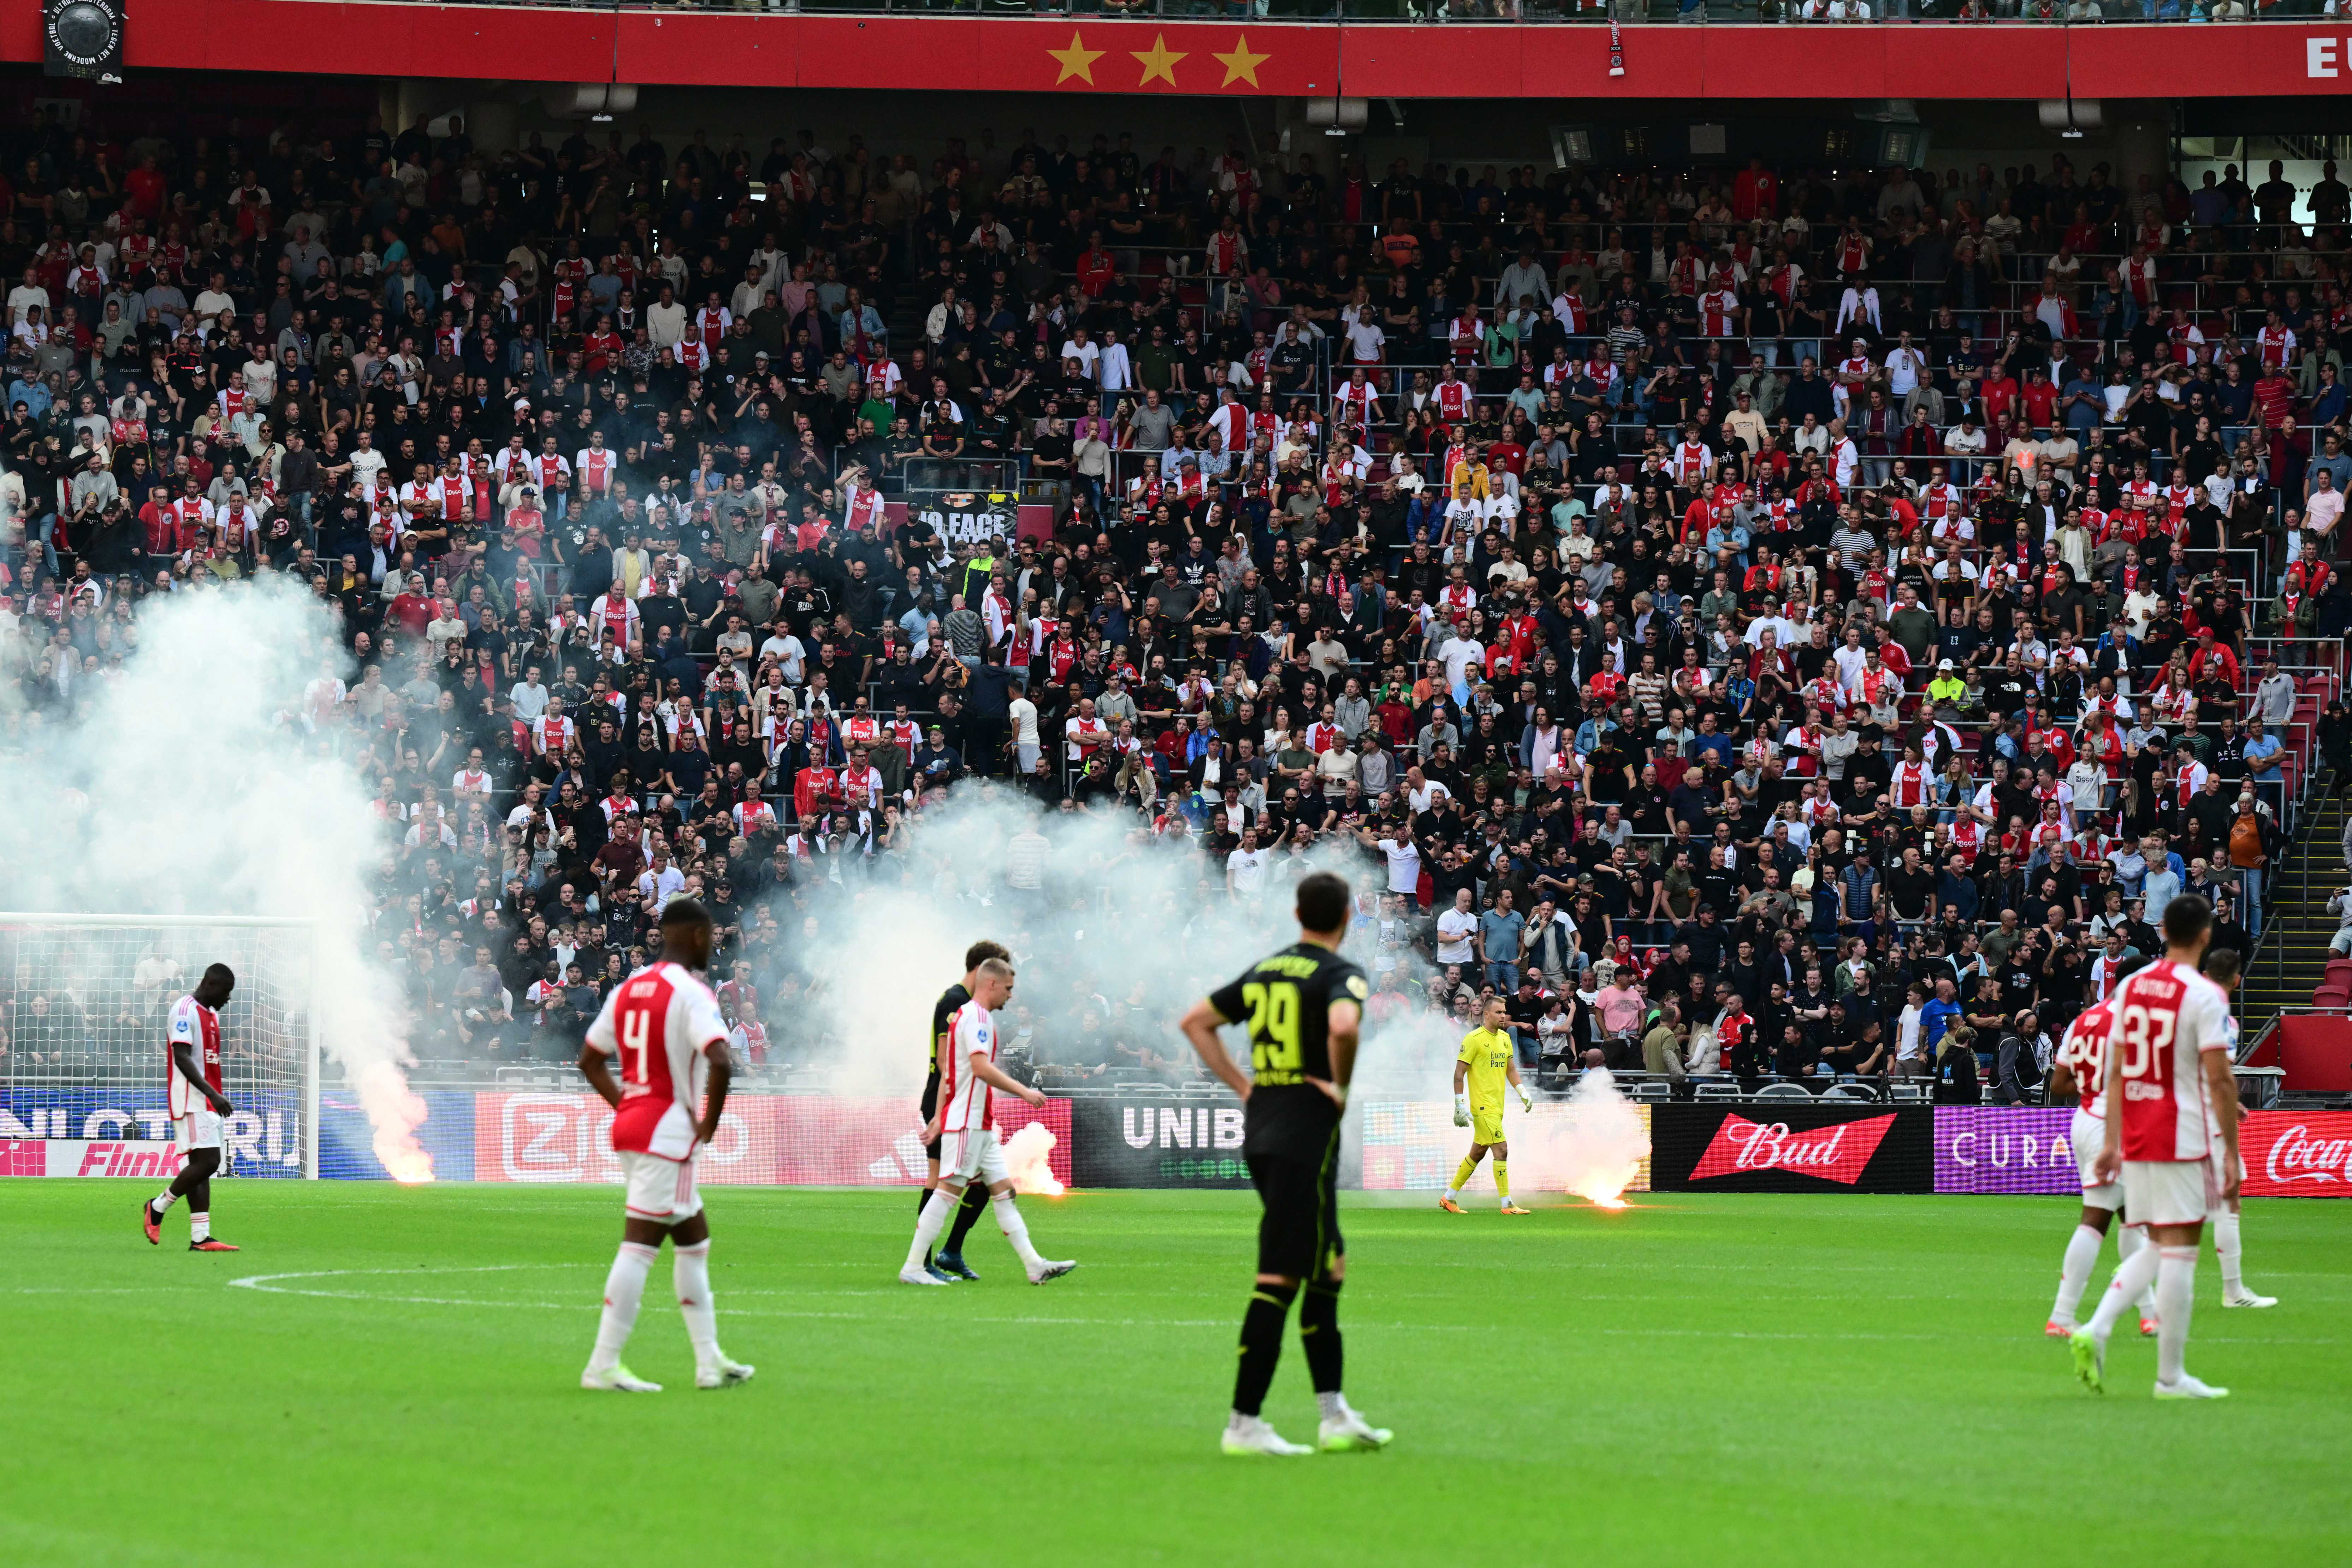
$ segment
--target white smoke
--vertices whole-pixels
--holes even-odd
[[[1622,1194],[1637,1178],[1653,1148],[1643,1114],[1616,1089],[1613,1076],[1606,1068],[1593,1068],[1580,1075],[1562,1109],[1559,1131],[1553,1142],[1560,1187],[1604,1207],[1623,1207]]]
[[[297,917],[317,921],[320,965],[314,996],[330,1069],[340,1069],[366,1109],[378,1157],[399,1180],[430,1180],[431,1163],[415,1137],[426,1108],[405,1084],[412,1058],[398,1031],[402,1012],[394,981],[372,963],[363,872],[381,857],[383,826],[368,808],[370,795],[332,736],[305,728],[305,692],[322,676],[356,679],[332,622],[320,603],[289,581],[268,575],[237,587],[188,589],[142,607],[135,647],[117,672],[83,677],[104,683],[87,718],[67,728],[33,714],[13,716],[30,743],[0,754],[0,797],[8,800],[21,850],[11,863],[5,904],[22,909],[82,913]]]

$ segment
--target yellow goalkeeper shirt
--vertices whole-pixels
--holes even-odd
[[[1456,1060],[1468,1066],[1466,1079],[1467,1098],[1475,1107],[1498,1108],[1504,1104],[1507,1082],[1507,1070],[1514,1060],[1514,1042],[1507,1030],[1489,1030],[1483,1028],[1473,1030],[1465,1037]]]

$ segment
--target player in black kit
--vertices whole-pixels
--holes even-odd
[[[1010,952],[998,942],[982,939],[967,949],[964,978],[945,991],[935,1005],[930,1029],[930,1054],[927,1079],[921,1100],[929,1168],[927,1178],[919,1194],[919,1214],[938,1184],[940,1142],[938,1129],[932,1125],[938,1117],[941,1056],[958,1010],[971,1000],[971,984],[980,965],[992,958],[1010,962]],[[977,1275],[964,1264],[961,1250],[970,1230],[990,1202],[986,1182],[969,1184],[949,1231],[947,1242],[935,1258],[925,1258],[925,1268],[942,1279],[977,1280]]]
[[[1336,1305],[1346,1270],[1335,1187],[1342,1117],[1369,985],[1362,969],[1337,953],[1349,924],[1351,899],[1348,884],[1334,873],[1316,872],[1299,881],[1296,903],[1301,940],[1268,957],[1192,1007],[1181,1026],[1204,1064],[1244,1100],[1244,1159],[1262,1202],[1256,1279],[1243,1321],[1235,1390],[1222,1449],[1228,1455],[1300,1456],[1314,1449],[1285,1441],[1261,1416],[1263,1402],[1277,1364],[1287,1310],[1305,1285],[1299,1331],[1321,1414],[1319,1442],[1325,1451],[1378,1449],[1393,1435],[1370,1426],[1341,1395],[1342,1350]],[[1245,1019],[1250,1030],[1253,1072],[1245,1077],[1217,1037],[1218,1026]]]

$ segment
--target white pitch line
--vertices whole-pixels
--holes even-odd
[[[588,1263],[547,1263],[425,1268],[334,1269],[248,1276],[231,1280],[228,1285],[272,1294],[374,1303],[580,1311],[599,1310],[594,1302],[383,1295],[371,1291],[300,1289],[278,1281],[348,1278],[480,1274],[540,1269],[575,1269],[597,1267]],[[1713,1339],[1741,1341],[1941,1342],[1957,1339],[1992,1343],[2024,1340],[2023,1334],[1763,1331],[1658,1328],[1602,1328],[1582,1330],[1586,1337]],[[1022,1314],[971,1316],[961,1321],[988,1324],[1169,1328],[1230,1328],[1230,1320],[1172,1320]],[[785,1320],[879,1321],[869,1312],[731,1308],[729,1315]],[[2200,1343],[2331,1346],[2344,1342],[2336,1339],[2206,1336]],[[1350,1321],[1349,1329],[1465,1333],[1483,1331],[1473,1325]],[[730,1297],[869,1297],[902,1294],[889,1291],[744,1291],[726,1293]],[[52,1293],[43,1288],[18,1289],[16,1294]]]

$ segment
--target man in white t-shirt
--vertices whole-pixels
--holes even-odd
[[[1475,939],[1478,927],[1478,918],[1474,909],[1471,889],[1464,888],[1456,890],[1454,907],[1442,913],[1437,921],[1436,962],[1441,965],[1459,964],[1468,966],[1475,961]]]
[[[1013,694],[1007,709],[1007,717],[1012,734],[1019,772],[1024,777],[1034,773],[1041,750],[1038,727],[1038,711],[1035,704],[1027,698],[1024,685],[1015,682],[1012,689]]]
[[[1360,841],[1365,847],[1377,850],[1385,858],[1388,868],[1388,890],[1417,906],[1421,856],[1409,823],[1400,826],[1393,837],[1375,839],[1369,829],[1360,831]]]
[[[1257,832],[1255,827],[1244,829],[1239,847],[1229,854],[1226,864],[1226,881],[1229,894],[1236,900],[1255,902],[1263,897],[1270,856],[1259,847]]]

